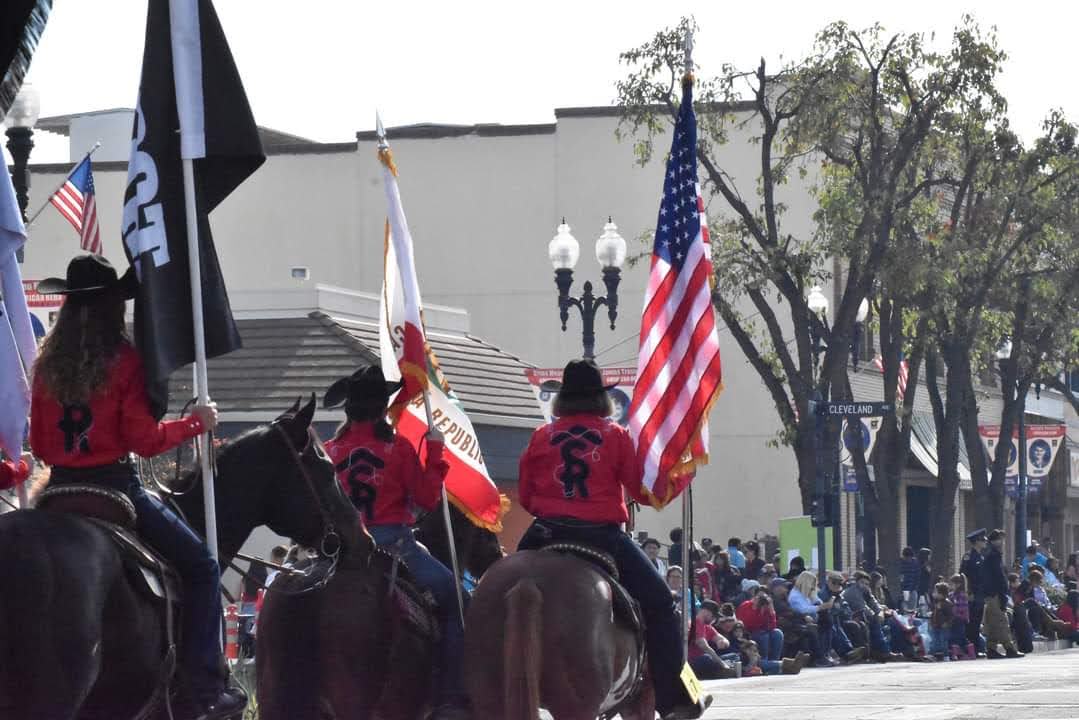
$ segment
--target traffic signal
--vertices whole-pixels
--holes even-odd
[[[826,527],[832,525],[832,509],[833,501],[831,494],[819,494],[812,497],[810,511],[811,523],[813,527]]]

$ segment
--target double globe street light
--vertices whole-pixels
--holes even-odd
[[[595,358],[595,316],[601,307],[606,306],[611,330],[615,329],[618,301],[617,291],[620,281],[620,273],[627,254],[627,243],[617,231],[617,227],[609,217],[595,246],[596,258],[602,269],[604,284],[607,290],[606,296],[595,297],[591,281],[584,282],[583,292],[579,298],[570,295],[573,278],[573,270],[580,258],[580,246],[564,219],[557,229],[557,233],[548,245],[548,255],[555,272],[555,280],[558,291],[558,304],[562,330],[566,331],[570,306],[575,307],[581,312],[583,327],[582,331],[583,357],[591,360]]]

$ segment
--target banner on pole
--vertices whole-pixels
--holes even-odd
[[[135,338],[145,365],[153,413],[161,417],[167,406],[167,385],[170,372],[194,361],[193,324],[182,158],[193,159],[206,351],[208,357],[223,355],[241,346],[210,230],[208,214],[265,161],[260,138],[229,47],[210,0],[170,3],[166,0],[149,0],[143,63],[135,116],[121,231],[125,252],[139,282],[135,302]]]
[[[1025,451],[1027,455],[1027,485],[1029,490],[1033,492],[1039,491],[1045,477],[1049,474],[1056,456],[1064,448],[1065,425],[1028,425],[1025,429]],[[1010,441],[1008,464],[1005,475],[1005,493],[1011,497],[1018,497],[1019,455],[1018,427],[1016,428]],[[993,461],[997,445],[1001,440],[1001,425],[981,425],[978,430],[989,461]]]
[[[613,410],[610,419],[623,427],[627,427],[629,420],[629,409],[636,377],[636,367],[601,368],[602,382],[604,386],[616,386],[607,391],[612,402]],[[560,388],[563,370],[559,368],[538,369],[530,368],[524,371],[536,398],[545,422],[550,423],[554,418],[551,408],[554,398]]]

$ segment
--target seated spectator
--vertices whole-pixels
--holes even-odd
[[[885,621],[892,611],[886,606],[882,606],[872,591],[872,577],[863,571],[856,571],[853,576],[853,581],[843,592],[842,597],[851,610],[853,622],[862,626],[867,645],[862,646],[867,648],[872,659],[881,662],[895,661],[901,658],[901,654],[892,652],[890,636],[885,633]]]
[[[644,540],[641,544],[643,550],[650,561],[660,574],[666,576],[667,564],[659,555],[661,548],[661,544],[657,539],[649,537]]]
[[[934,587],[931,595],[932,603],[930,622],[930,652],[936,660],[943,661],[948,656],[953,622],[955,618],[953,603],[949,599],[949,586],[944,583],[937,583]]]
[[[693,596],[689,590],[684,588],[684,584],[683,571],[681,567],[675,565],[668,568],[667,575],[667,584],[671,591],[673,599],[676,601],[679,612],[681,612],[683,602],[682,597],[683,593],[689,599],[695,610],[699,607],[699,601]]]
[[[1069,555],[1062,579],[1073,584],[1071,589],[1079,589],[1075,586],[1079,584],[1079,552],[1074,552]]]
[[[727,547],[727,551],[729,555],[731,565],[740,571],[744,569],[746,565],[746,558],[742,551],[742,544],[740,539],[736,537],[732,537],[728,540]]]
[[[736,614],[738,618],[743,624],[750,637],[758,646],[764,659],[771,661],[778,661],[782,659],[784,647],[784,634],[778,627],[772,597],[764,589],[759,589],[753,598],[744,601],[738,608]]]
[[[785,658],[779,661],[769,660],[762,657],[758,644],[751,640],[746,640],[742,646],[741,656],[743,664],[743,676],[750,677],[760,675],[790,674],[794,675],[799,674],[802,668],[808,661],[810,656],[806,653],[801,653],[797,658]]]
[[[791,609],[797,614],[803,616],[807,624],[812,624],[812,633],[816,635],[816,651],[814,659],[815,665],[819,667],[830,667],[838,664],[838,661],[833,661],[826,655],[831,646],[831,634],[821,627],[820,611],[827,611],[832,607],[833,601],[822,602],[818,596],[818,582],[816,577],[812,572],[806,571],[799,575],[788,597]]]
[[[1027,547],[1021,565],[1021,576],[1025,579],[1029,579],[1029,574],[1032,564],[1036,564],[1043,569],[1047,566],[1047,557],[1040,552],[1038,543],[1034,540],[1031,545]]]
[[[871,591],[879,606],[883,609],[895,608],[896,606],[887,583],[887,577],[879,572],[875,571],[870,574],[870,579]]]
[[[830,646],[845,663],[850,664],[862,661],[868,652],[862,634],[857,632],[863,646],[857,648],[848,634],[844,623],[852,621],[853,614],[851,608],[843,599],[844,578],[842,574],[834,571],[828,571],[825,585],[818,593],[818,598],[824,603],[831,603],[831,607],[819,615],[822,634],[826,634],[830,642]],[[861,629],[851,626],[856,631]]]
[[[765,564],[764,560],[760,557],[760,550],[758,542],[754,540],[750,540],[745,542],[743,546],[745,557],[745,566],[742,573],[744,578],[751,580],[759,580],[759,575],[761,570]]]
[[[791,584],[782,578],[775,578],[770,585],[777,622],[777,626],[784,634],[784,656],[796,656],[800,653],[807,652],[816,665],[819,659],[820,667],[829,667],[834,664],[827,657],[827,648],[820,649],[816,624],[807,621],[805,616],[794,611],[788,600]]]
[[[713,624],[719,613],[719,605],[713,601],[707,600],[702,603],[695,616],[693,639],[688,649],[688,663],[699,679],[720,679],[736,677],[736,671],[720,657],[720,653],[728,651],[730,646],[729,641],[717,631]]]
[[[716,589],[717,599],[721,602],[732,602],[738,599],[741,592],[742,575],[731,564],[728,551],[720,550],[715,556],[716,560],[714,566],[714,576],[716,583]]]
[[[1070,639],[1073,642],[1079,643],[1079,591],[1072,589],[1067,592],[1066,600],[1061,604],[1057,610],[1058,617],[1062,623],[1066,623],[1068,627],[1060,634],[1062,638]]]
[[[693,564],[694,587],[696,591],[699,583],[700,600],[710,599],[718,602],[722,601],[717,590],[715,575],[716,566],[708,560],[706,555],[700,548],[695,548],[690,551],[690,556]]]
[[[758,575],[757,580],[761,587],[766,588],[770,586],[771,581],[777,577],[775,565],[771,563],[763,565]]]
[[[801,573],[806,570],[804,557],[796,556],[791,558],[788,564],[788,572],[782,576],[787,580],[793,583]]]
[[[1057,615],[1056,607],[1049,598],[1045,589],[1044,576],[1041,571],[1032,568],[1029,574],[1029,581],[1031,585],[1031,596],[1038,609],[1032,611],[1032,616],[1037,614],[1037,623],[1040,627],[1041,634],[1049,639],[1059,635],[1067,637],[1071,634],[1072,629],[1070,623],[1063,622]],[[1031,624],[1035,624],[1034,619]]]

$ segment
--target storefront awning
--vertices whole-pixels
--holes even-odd
[[[939,477],[939,466],[937,452],[937,434],[934,420],[931,414],[922,412],[914,412],[912,420],[911,451],[925,469],[935,477]],[[969,468],[970,464],[961,430],[960,430],[958,471],[960,480],[960,489],[967,490],[972,489],[971,473]]]

